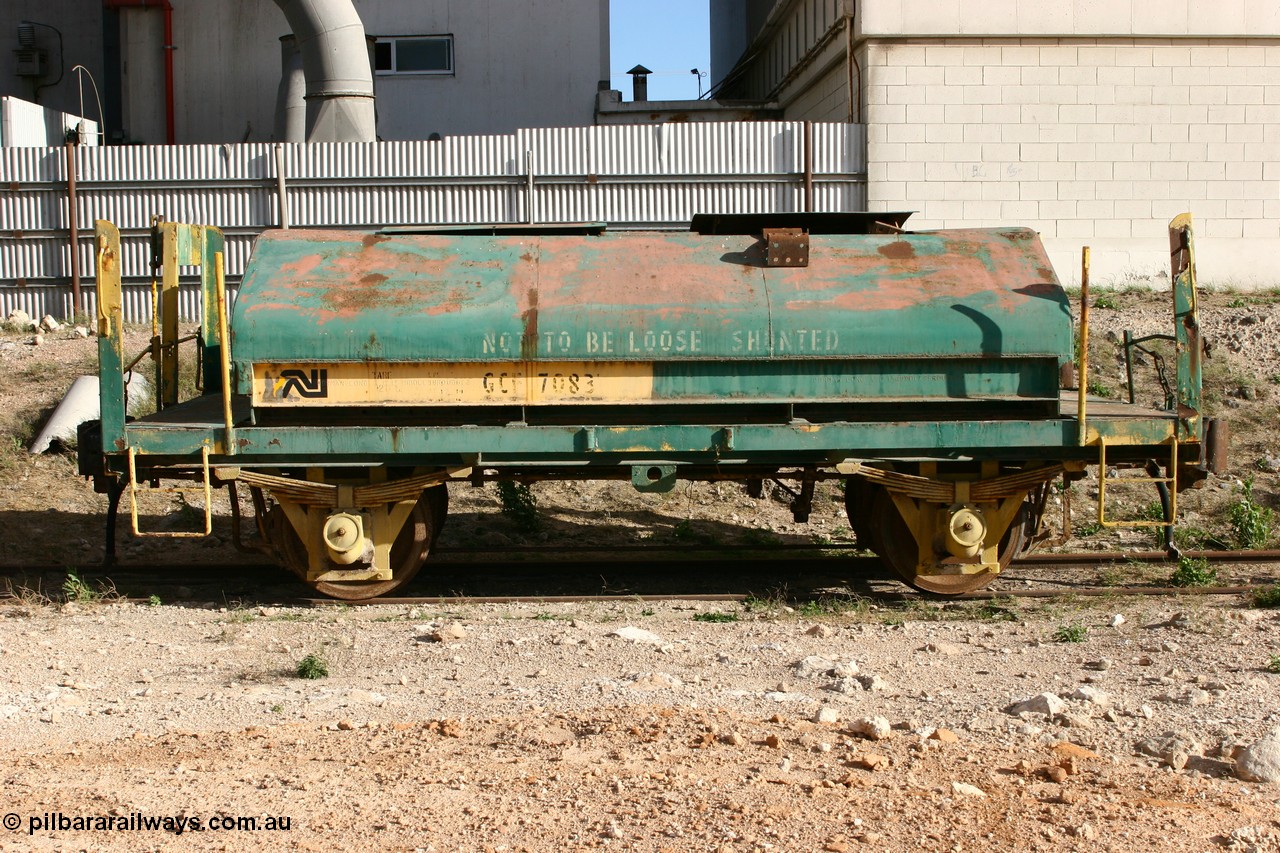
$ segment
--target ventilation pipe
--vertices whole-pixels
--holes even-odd
[[[296,39],[306,77],[306,142],[370,142],[376,140],[373,84],[363,26],[351,0],[274,0],[285,15]]]
[[[280,38],[281,49],[282,75],[277,96],[274,137],[279,142],[300,143],[306,141],[306,107],[305,96],[306,82],[302,58],[296,39],[292,34]]]
[[[642,65],[637,65],[626,73],[633,77],[633,102],[644,102],[648,101],[647,90],[647,76],[653,72]]]

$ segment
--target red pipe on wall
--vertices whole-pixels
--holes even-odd
[[[158,8],[164,12],[164,52],[166,127],[166,144],[175,144],[175,112],[174,75],[173,54],[177,47],[173,43],[173,7],[170,0],[103,0],[103,7],[107,9],[134,8]]]

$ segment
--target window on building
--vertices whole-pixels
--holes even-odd
[[[405,74],[434,74],[449,75],[454,73],[453,62],[453,35],[431,35],[427,36],[378,36],[375,45],[375,70],[380,75]]]

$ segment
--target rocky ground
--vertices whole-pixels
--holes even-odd
[[[0,610],[0,776],[4,781],[0,850],[672,850],[1280,850],[1280,784],[1247,781],[1276,771],[1266,738],[1280,720],[1280,615],[1242,598],[1000,600],[989,605],[875,604],[853,598],[796,602],[775,591],[742,604],[689,602],[293,608],[195,593],[151,603],[115,600],[95,583],[67,589],[17,589]],[[457,489],[442,546],[459,548],[559,541],[641,543],[839,542],[851,539],[835,492],[824,493],[811,526],[795,525],[783,504],[705,485],[656,497],[611,487],[540,486],[534,490],[542,523],[528,528],[503,512],[493,489]],[[0,521],[0,562],[77,563],[98,558],[103,500],[75,477],[70,455],[27,456],[21,448],[79,370],[91,369],[95,342],[61,328],[33,347],[29,332],[0,335]],[[1197,541],[1228,540],[1235,534],[1226,510],[1249,478],[1260,509],[1276,505],[1273,386],[1280,380],[1280,302],[1271,294],[1206,294],[1202,311],[1215,352],[1208,369],[1211,407],[1233,420],[1233,475],[1179,501]],[[1106,349],[1120,329],[1164,330],[1167,296],[1105,291],[1094,305],[1094,391],[1116,394],[1124,383]],[[223,537],[206,544],[126,547],[129,560],[237,561]],[[1150,534],[1103,535],[1079,516],[1065,548],[1150,548]],[[137,822],[169,816],[172,830],[107,828]],[[259,819],[258,831],[214,828],[233,816]],[[1117,566],[1116,579],[1168,569]],[[1138,393],[1157,394],[1148,376]]]
[[[779,605],[616,604],[294,609],[203,605],[80,604],[59,609],[13,604],[3,632],[4,680],[0,688],[4,812],[20,816],[19,830],[0,837],[3,850],[275,849],[536,850],[603,848],[634,850],[1280,850],[1280,786],[1239,779],[1241,753],[1280,722],[1280,676],[1264,669],[1280,631],[1276,612],[1225,604],[1119,601],[1100,608],[1005,609],[986,618],[946,622],[945,611],[788,612]],[[134,815],[290,818],[289,831],[62,831],[43,816]],[[298,663],[311,654],[323,661],[328,678],[300,679]],[[1080,629],[1079,642],[1060,642],[1064,625]]]

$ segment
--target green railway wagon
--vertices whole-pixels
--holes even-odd
[[[807,521],[816,482],[842,478],[851,528],[906,582],[933,593],[955,594],[985,585],[1038,537],[1050,483],[1081,476],[1090,465],[1141,469],[1165,494],[1170,531],[1178,490],[1196,484],[1219,459],[1221,428],[1200,412],[1200,357],[1190,218],[1170,224],[1177,379],[1165,410],[1088,400],[1062,388],[1078,357],[1071,307],[1035,232],[1017,227],[907,232],[904,214],[696,216],[688,232],[609,232],[603,225],[402,227],[369,231],[282,229],[259,236],[230,312],[222,280],[222,236],[214,227],[159,223],[154,230],[159,326],[147,351],[132,361],[123,350],[118,232],[106,221],[96,226],[102,415],[81,444],[81,468],[116,505],[126,494],[137,534],[137,489],[154,480],[190,480],[199,490],[243,486],[252,492],[262,546],[308,585],[336,598],[369,598],[401,588],[428,560],[432,542],[446,518],[449,480],[623,479],[642,491],[668,491],[680,479],[736,481],[755,491],[766,478],[793,482],[793,514]],[[201,266],[204,313],[197,339],[203,387],[194,399],[179,400],[177,290],[180,267]],[[158,412],[125,421],[123,375],[149,353],[156,365]]]

